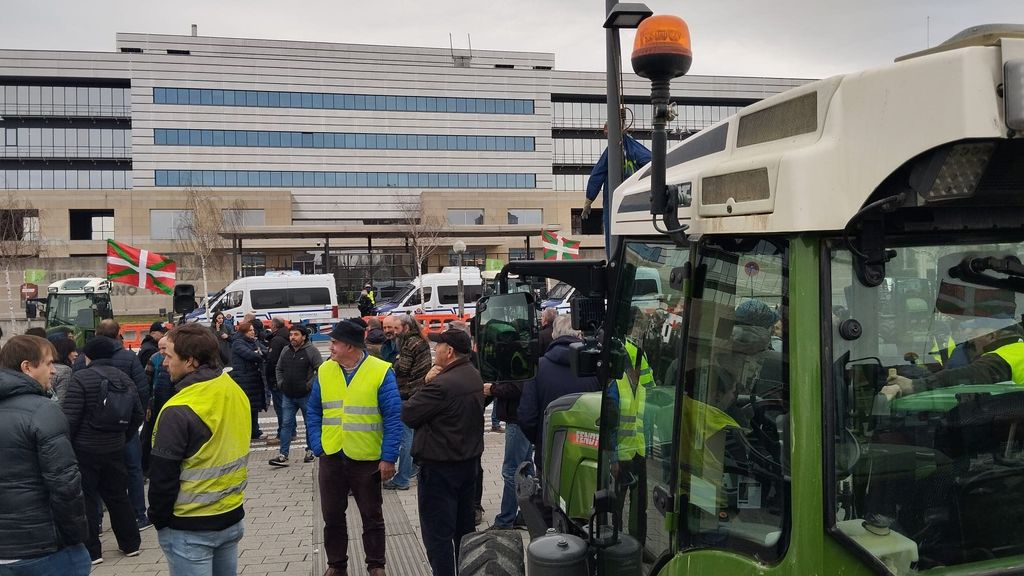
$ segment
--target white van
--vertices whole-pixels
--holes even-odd
[[[245,277],[233,281],[226,287],[203,301],[197,309],[186,316],[186,322],[210,323],[212,317],[206,310],[221,311],[229,318],[239,321],[248,313],[252,313],[262,320],[278,317],[294,322],[338,317],[338,308],[335,277],[330,274],[312,275],[276,275]]]
[[[412,313],[419,308],[425,313],[445,313],[458,314],[458,285],[459,275],[456,267],[455,272],[429,273],[418,277],[387,301],[379,302],[376,307],[378,315],[387,315],[401,313]],[[474,314],[476,301],[483,296],[483,281],[479,269],[472,267],[463,267],[462,277],[464,290],[464,311],[469,314]],[[420,301],[420,293],[419,288],[422,283],[424,303]]]

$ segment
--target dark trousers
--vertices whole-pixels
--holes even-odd
[[[477,471],[480,465],[479,458],[461,462],[421,462],[417,492],[421,531],[427,556],[434,576],[455,576],[460,543],[463,536],[474,531],[474,505]]]
[[[259,409],[251,409],[251,439],[258,439],[262,434],[258,421]]]
[[[328,565],[343,571],[347,568],[347,550],[349,538],[346,521],[349,491],[353,495],[360,513],[363,528],[362,541],[368,570],[385,567],[385,533],[381,479],[379,471],[379,461],[360,461],[352,460],[339,453],[320,457],[319,465],[319,483],[324,524],[324,547],[327,555]]]
[[[82,487],[85,498],[89,529],[88,539],[86,543],[91,559],[95,560],[103,555],[99,538],[100,510],[100,499],[105,504],[109,514],[112,528],[119,547],[122,551],[131,552],[139,548],[141,540],[135,513],[127,495],[128,475],[125,465],[123,450],[107,453],[93,453],[76,450],[82,481]]]

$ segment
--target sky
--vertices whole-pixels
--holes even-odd
[[[135,0],[0,0],[0,49],[44,49],[90,51],[113,51],[117,32],[190,34],[190,24],[198,24],[199,35],[365,44],[448,47],[450,34],[455,48],[490,49],[555,53],[556,70],[605,70],[604,0],[267,0],[177,0],[173,2]],[[674,14],[687,20],[692,40],[693,64],[689,74],[818,78],[890,63],[896,56],[933,46],[968,27],[988,23],[1024,23],[1024,0],[702,0],[693,2],[651,0],[646,3],[656,14]],[[628,70],[633,37],[632,31],[622,31],[623,66]]]

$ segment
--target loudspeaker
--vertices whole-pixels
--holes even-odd
[[[195,299],[195,289],[193,285],[189,284],[176,284],[174,288],[173,299],[173,308],[175,313],[184,314],[195,310],[197,306]]]

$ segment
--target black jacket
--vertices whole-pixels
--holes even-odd
[[[578,377],[573,374],[569,362],[570,354],[569,345],[580,340],[571,336],[563,336],[554,340],[539,362],[536,378],[525,382],[518,410],[519,425],[525,436],[535,445],[535,462],[539,465],[542,461],[540,437],[545,408],[553,401],[568,394],[599,391],[600,387],[596,377]]]
[[[553,340],[553,322],[540,328],[538,339],[538,352],[542,355],[546,352]]]
[[[137,357],[144,370],[152,356],[158,351],[158,343],[153,337],[147,334],[144,338],[137,353]]]
[[[144,414],[141,404],[136,401],[128,429],[123,433],[98,430],[92,426],[91,419],[99,401],[101,383],[104,378],[110,381],[119,382],[134,391],[136,386],[124,373],[114,367],[110,359],[95,360],[86,368],[73,373],[72,378],[61,404],[64,413],[67,418],[72,443],[76,451],[95,453],[107,453],[123,450],[127,438],[137,431],[143,420]]]
[[[142,406],[149,406],[151,392],[148,378],[143,367],[140,363],[137,355],[133,352],[123,348],[123,342],[115,337],[114,341],[118,349],[109,361],[112,366],[118,369],[131,378],[135,385]],[[86,367],[84,354],[80,354],[73,365],[73,370],[78,371]]]
[[[402,406],[402,421],[415,430],[412,448],[412,455],[415,462],[460,462],[479,457],[483,451],[483,419],[484,409],[483,382],[478,371],[468,359],[450,364],[429,382],[420,387]]]
[[[284,349],[290,346],[289,339],[289,333],[287,328],[283,327],[270,333],[268,339],[268,351],[265,366],[265,376],[268,386],[272,389],[277,389],[276,368],[279,357]]]
[[[494,409],[496,417],[500,420],[511,423],[518,424],[518,408],[524,385],[524,381],[509,381],[505,382],[496,382],[491,385],[491,394],[494,398]]]
[[[239,334],[232,341],[232,369],[230,376],[245,392],[250,402],[251,409],[263,411],[266,407],[266,399],[263,378],[263,368],[264,356],[260,344]]]
[[[27,559],[51,554],[65,547],[84,542],[87,536],[87,525],[80,473],[68,434],[68,425],[58,405],[46,397],[40,385],[20,372],[0,368],[0,460],[4,469],[0,476],[0,559]]]
[[[310,391],[313,378],[322,362],[322,357],[319,351],[308,340],[297,350],[290,345],[285,348],[280,354],[276,368],[276,378],[279,388],[283,393],[291,398],[300,398],[306,396]]]

